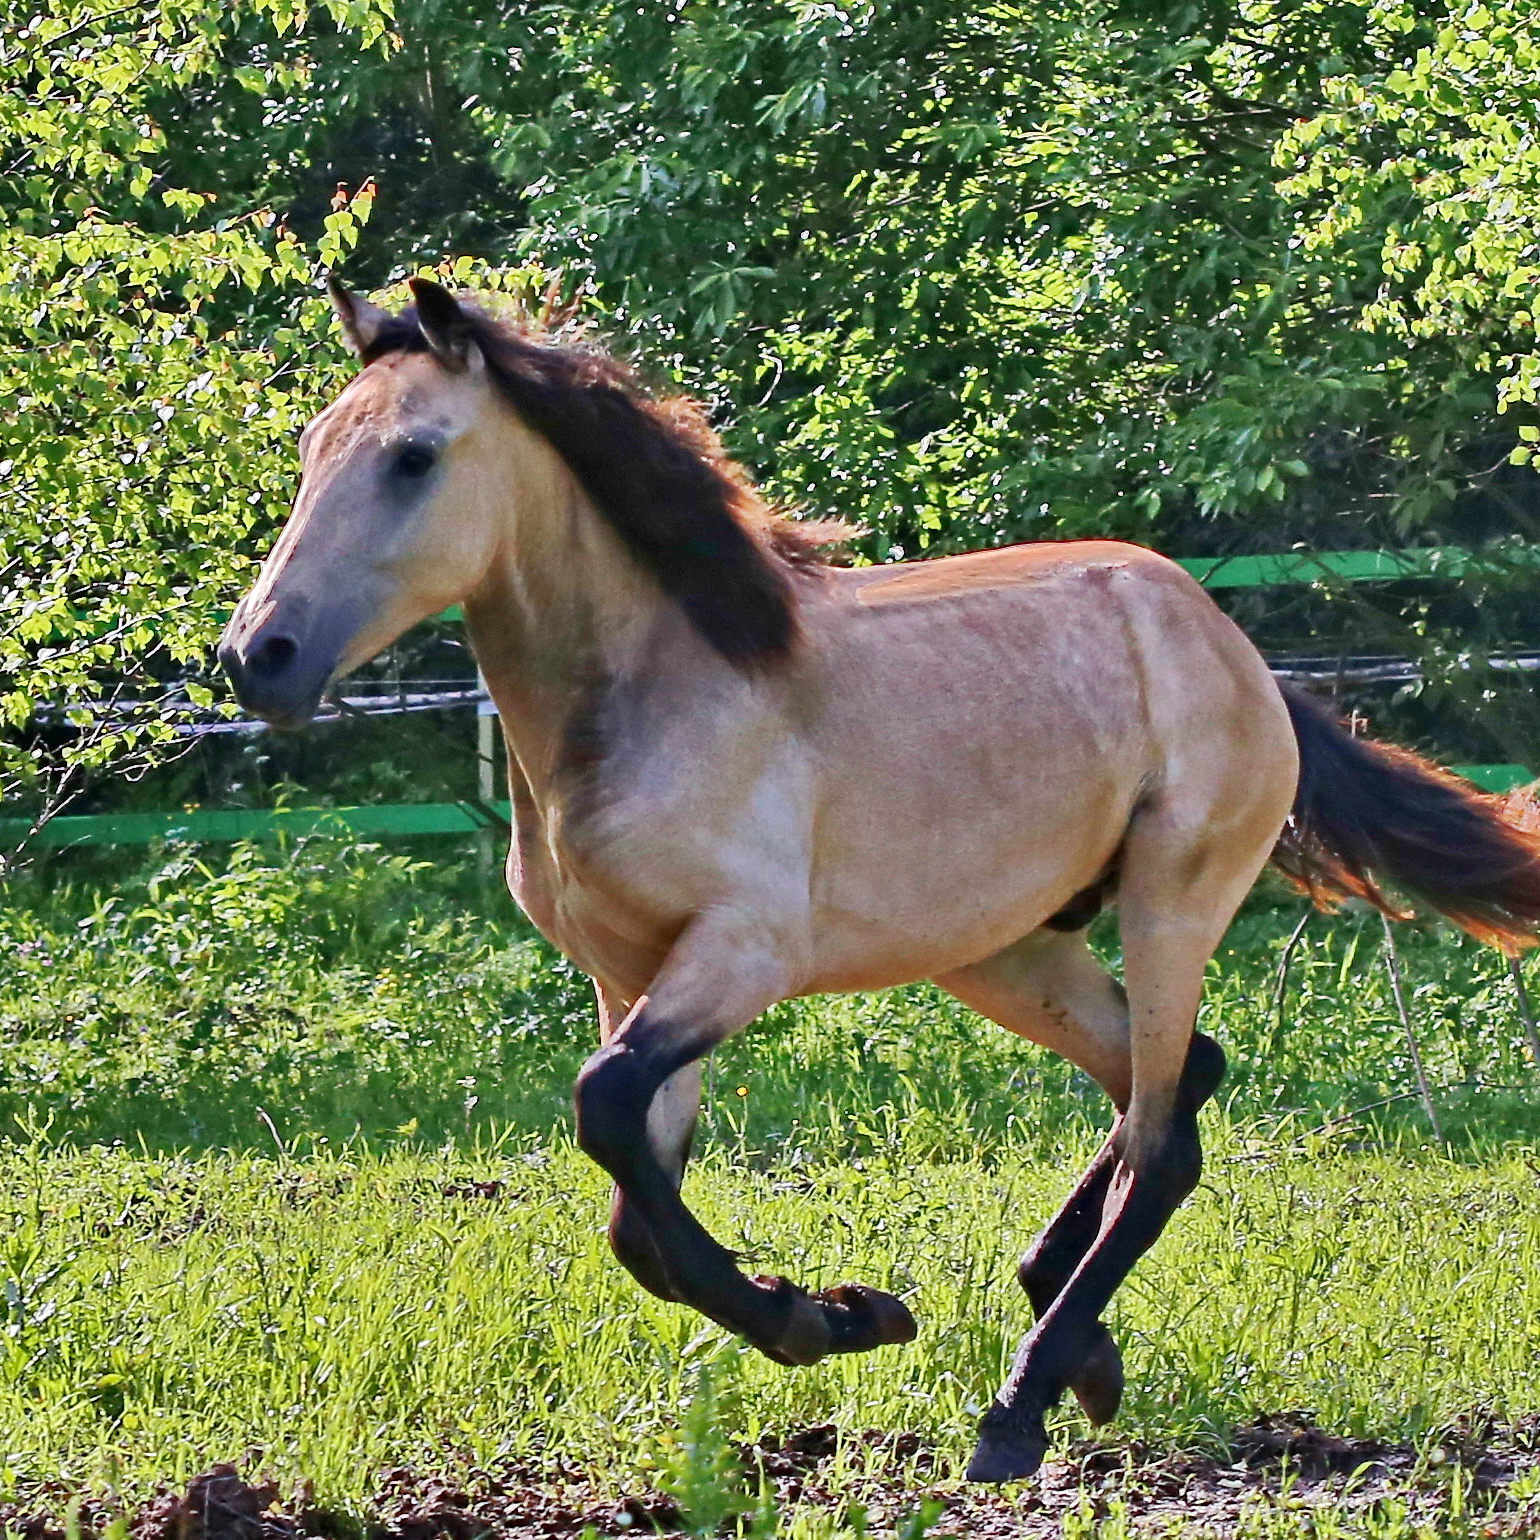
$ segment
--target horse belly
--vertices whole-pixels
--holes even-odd
[[[972,964],[1034,930],[1100,877],[1120,846],[1138,791],[1138,776],[1102,776],[1050,788],[1022,788],[1019,795],[981,804],[956,783],[949,793],[932,782],[930,798],[912,787],[905,807],[889,804],[890,819],[855,816],[832,861],[821,861],[813,917],[817,977],[809,992],[887,988]]]

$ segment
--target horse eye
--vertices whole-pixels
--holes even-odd
[[[394,473],[410,478],[419,478],[431,471],[437,462],[437,452],[426,445],[409,443],[401,448],[395,456],[393,467]]]

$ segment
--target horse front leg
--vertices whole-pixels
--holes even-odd
[[[658,1091],[790,990],[792,981],[783,962],[754,934],[758,929],[714,913],[696,920],[674,946],[653,984],[579,1075],[575,1096],[579,1146],[609,1173],[617,1185],[627,1265],[642,1256],[641,1282],[699,1310],[781,1363],[810,1364],[832,1352],[854,1352],[913,1339],[916,1329],[908,1309],[897,1298],[857,1284],[809,1294],[783,1278],[748,1278],[738,1269],[733,1254],[714,1240],[690,1212],[648,1132]]]
[[[657,1162],[677,1193],[682,1184],[699,1109],[702,1078],[699,1061],[682,1067],[658,1088],[649,1111],[646,1137]],[[679,1302],[655,1238],[638,1205],[628,1197],[625,1189],[617,1183],[612,1196],[609,1235],[612,1251],[644,1288],[663,1300]]]
[[[661,1086],[654,1097],[647,1119],[647,1139],[659,1163],[678,1191],[683,1180],[699,1112],[702,1081],[700,1061],[682,1067]],[[613,1253],[644,1288],[662,1300],[677,1301],[649,1226],[618,1184],[613,1190],[608,1234]],[[609,1043],[625,1021],[633,1005],[611,986],[595,981],[602,1046]]]

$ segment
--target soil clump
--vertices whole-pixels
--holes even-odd
[[[1273,1414],[1235,1431],[1220,1454],[1160,1454],[1137,1442],[1084,1441],[1055,1451],[1033,1482],[999,1489],[967,1486],[917,1433],[842,1433],[830,1424],[801,1428],[739,1448],[744,1514],[761,1510],[768,1492],[781,1514],[813,1506],[879,1540],[902,1530],[914,1535],[916,1514],[933,1540],[1059,1540],[1067,1519],[1123,1516],[1135,1531],[1232,1536],[1260,1509],[1296,1519],[1300,1535],[1310,1534],[1312,1512],[1328,1510],[1351,1519],[1396,1502],[1411,1526],[1435,1522],[1457,1478],[1488,1540],[1540,1535],[1540,1507],[1513,1501],[1506,1492],[1517,1476],[1540,1465],[1540,1424],[1505,1427],[1470,1418],[1421,1447],[1333,1435],[1301,1413]],[[318,1509],[307,1491],[283,1494],[271,1480],[247,1480],[233,1464],[215,1465],[180,1489],[166,1489],[126,1516],[102,1501],[48,1488],[27,1502],[0,1508],[0,1527],[18,1540],[65,1540],[72,1502],[81,1540],[100,1540],[111,1529],[137,1540],[572,1540],[586,1532],[606,1537],[684,1534],[687,1520],[674,1499],[656,1490],[615,1491],[559,1461],[444,1474],[405,1468],[385,1471],[362,1520]]]

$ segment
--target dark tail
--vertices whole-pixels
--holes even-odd
[[[1300,777],[1294,807],[1273,856],[1274,863],[1325,909],[1351,897],[1364,899],[1396,919],[1410,916],[1379,887],[1382,880],[1409,898],[1423,902],[1476,937],[1512,953],[1535,942],[1540,932],[1540,806],[1524,795],[1493,796],[1404,749],[1353,736],[1328,707],[1300,691],[1281,686],[1300,749]]]

